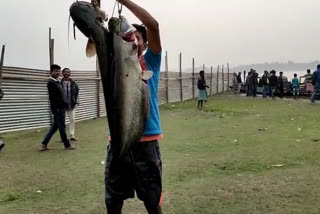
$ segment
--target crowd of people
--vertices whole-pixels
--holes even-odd
[[[277,93],[281,99],[284,95],[285,91],[285,80],[288,80],[283,76],[283,72],[279,72],[279,76],[277,76],[277,72],[274,70],[269,71],[264,71],[264,73],[260,78],[258,73],[255,70],[251,69],[248,73],[248,75],[243,83],[242,80],[242,73],[241,72],[233,74],[232,83],[232,90],[234,94],[240,93],[241,88],[244,86],[243,88],[246,92],[246,96],[257,96],[257,91],[258,87],[262,87],[262,97],[265,98],[268,96],[274,98]],[[307,70],[307,73],[299,78],[296,72],[290,83],[288,81],[288,87],[286,87],[287,91],[289,88],[295,100],[299,96],[300,90],[300,79],[304,78],[303,85],[304,83],[304,90],[307,94],[311,95],[311,102],[315,103],[316,98],[317,94],[320,90],[320,65],[318,65],[317,70],[312,73],[310,69]]]

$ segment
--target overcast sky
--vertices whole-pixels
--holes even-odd
[[[183,52],[183,67],[190,67],[192,57],[196,57],[196,64],[216,65],[228,62],[232,65],[281,61],[285,62],[291,60],[301,62],[306,62],[319,59],[320,53],[320,28],[318,22],[320,18],[320,0],[315,0],[135,0],[135,2],[146,8],[160,23],[163,50],[169,53],[169,61],[170,71],[178,67],[178,53]],[[70,53],[68,49],[68,15],[69,7],[74,0],[57,0],[53,1],[47,0],[1,0],[0,15],[0,45],[6,44],[5,66],[14,66],[47,69],[49,64],[48,49],[48,28],[52,26],[55,43],[55,62],[65,67],[84,70],[95,68],[95,60],[85,58],[85,51],[86,39],[77,30],[77,40],[73,41],[72,28],[70,30]],[[102,0],[102,8],[111,14],[115,0]],[[127,9],[122,12],[131,22],[138,22]]]

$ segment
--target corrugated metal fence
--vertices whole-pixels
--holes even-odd
[[[46,127],[51,124],[51,114],[49,106],[47,87],[47,82],[50,71],[43,70],[9,67],[3,67],[2,80],[2,87],[5,93],[5,97],[0,102],[0,133],[37,128]],[[72,77],[78,84],[80,88],[80,104],[76,110],[76,121],[85,120],[106,116],[105,104],[101,82],[99,77],[96,71],[72,71]],[[159,100],[160,104],[191,99],[197,96],[197,88],[196,86],[198,77],[188,73],[184,73],[181,79],[178,72],[170,72],[166,73],[162,72],[159,88]],[[231,79],[225,75],[221,75],[206,73],[207,85],[213,86],[208,90],[208,94],[213,94],[227,90],[227,86]]]

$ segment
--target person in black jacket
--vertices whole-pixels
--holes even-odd
[[[44,151],[48,149],[47,145],[54,134],[59,129],[61,140],[63,143],[66,150],[74,149],[67,138],[65,120],[65,109],[69,106],[64,95],[63,88],[61,83],[58,79],[62,68],[58,65],[54,64],[50,66],[50,77],[47,84],[48,91],[49,95],[51,111],[53,115],[53,123],[50,129],[42,142],[40,147],[40,151]]]
[[[68,115],[69,120],[69,124],[70,140],[73,141],[78,141],[78,140],[75,136],[75,109],[78,102],[79,88],[77,84],[74,80],[70,78],[71,72],[72,71],[68,68],[64,68],[62,71],[63,78],[62,81],[62,85],[64,90],[64,94],[67,99],[68,103],[68,108],[67,106],[66,112]]]
[[[269,90],[269,82],[268,71],[265,70],[263,76],[261,78],[261,83],[263,87],[263,98],[266,98],[267,96],[267,94]]]
[[[241,75],[241,72],[238,72],[237,78],[238,86],[238,92],[240,95],[242,83]]]
[[[278,79],[276,75],[276,71],[274,70],[273,70],[270,72],[271,76],[269,78],[269,84],[271,93],[271,97],[274,98],[275,96],[276,91],[277,89],[278,83]]]
[[[279,95],[280,98],[283,98],[284,92],[284,85],[283,76],[283,72],[280,72],[279,75],[278,81]]]

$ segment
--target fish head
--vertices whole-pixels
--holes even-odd
[[[112,17],[109,21],[108,25],[109,29],[110,32],[114,32],[117,35],[123,37],[129,37],[127,36],[133,34],[136,30],[126,19],[125,17],[120,15],[119,17]]]
[[[77,27],[86,37],[91,38],[93,33],[95,29],[99,28],[103,28],[103,24],[100,20],[100,15],[91,3],[82,1],[75,1],[70,7],[70,15],[72,18],[74,22]]]

